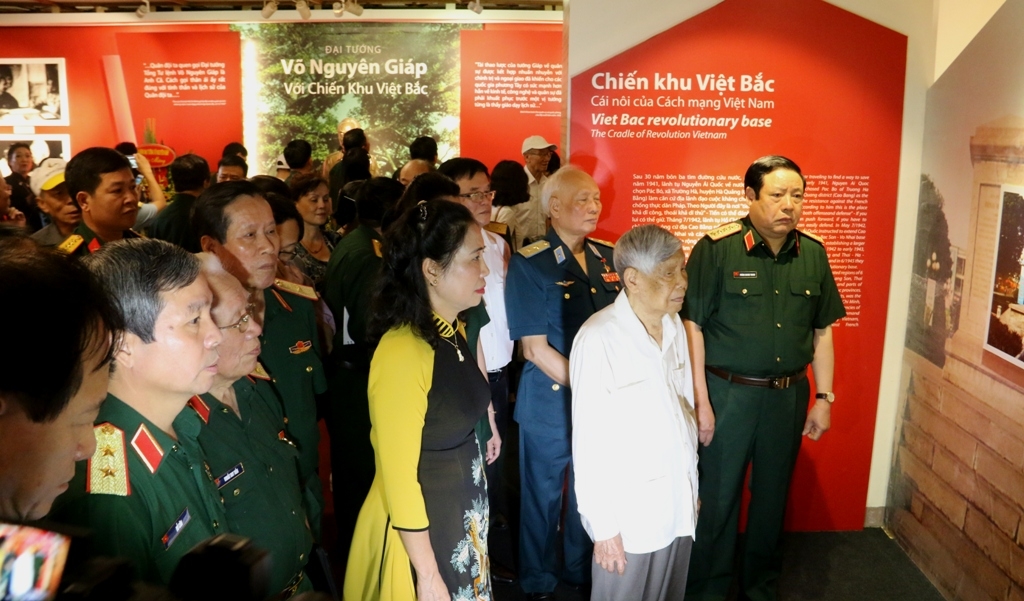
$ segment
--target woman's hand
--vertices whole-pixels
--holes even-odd
[[[621,537],[618,533],[615,537],[601,541],[597,541],[594,546],[594,559],[596,563],[609,572],[616,573],[620,575],[624,574],[627,562]]]
[[[439,572],[435,570],[433,573],[425,576],[417,573],[417,601],[450,601],[451,596]]]
[[[486,445],[486,461],[488,465],[494,463],[500,455],[502,441],[496,424],[496,414],[493,408],[493,404],[488,406],[488,414],[489,424],[492,432],[492,436],[488,441]]]

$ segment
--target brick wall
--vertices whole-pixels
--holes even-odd
[[[906,351],[904,368],[911,374],[899,426],[898,445],[889,496],[887,523],[911,557],[948,599],[1024,601],[1024,424],[999,409],[1000,403],[987,402],[985,389],[963,390],[947,377],[943,370],[910,351]],[[1024,407],[1024,394],[1013,393],[1020,407]]]

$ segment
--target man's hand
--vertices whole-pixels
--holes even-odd
[[[617,534],[614,538],[596,542],[594,546],[594,559],[601,567],[609,572],[614,573],[623,574],[627,563],[623,546],[621,535]]]
[[[715,417],[713,409],[709,401],[696,404],[696,414],[698,430],[698,441],[706,447],[710,445],[714,434],[715,424]]]
[[[807,436],[812,440],[816,441],[820,439],[823,434],[829,430],[830,426],[830,417],[831,405],[825,400],[817,400],[808,413],[804,428],[802,434]]]

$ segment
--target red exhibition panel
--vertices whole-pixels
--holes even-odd
[[[726,0],[720,4],[572,78],[570,141],[572,161],[594,174],[602,190],[604,211],[597,235],[613,239],[634,225],[656,223],[672,229],[688,250],[709,229],[747,214],[741,177],[751,161],[765,154],[783,154],[797,161],[807,177],[807,193],[801,227],[823,237],[849,315],[835,327],[836,375],[832,430],[818,443],[805,440],[794,476],[786,527],[797,530],[856,529],[863,527],[887,308],[898,179],[907,37],[819,0]]]
[[[539,135],[559,146],[562,117],[563,68],[561,27],[534,28],[467,30],[461,31],[461,68],[460,155],[479,159],[491,169],[499,160],[510,159],[524,162],[521,151],[523,139],[531,135]]]
[[[139,144],[158,143],[171,147],[178,155],[193,152],[206,158],[214,169],[224,144],[234,141],[242,141],[241,58],[240,38],[238,32],[200,32],[187,34],[155,33],[118,33],[117,43],[135,131]]]

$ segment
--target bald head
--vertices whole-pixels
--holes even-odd
[[[430,171],[434,168],[431,163],[422,159],[414,159],[407,162],[402,168],[399,173],[399,180],[403,186],[407,186],[419,175]]]
[[[569,200],[576,196],[579,191],[585,189],[597,189],[597,184],[589,174],[575,166],[567,165],[551,175],[545,183],[542,193],[542,209],[545,215],[551,215],[551,207],[553,203]]]

